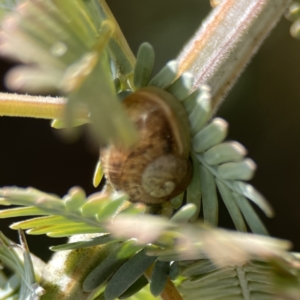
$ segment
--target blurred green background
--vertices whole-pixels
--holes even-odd
[[[259,212],[273,236],[291,240],[296,251],[300,251],[300,198],[299,194],[300,184],[300,69],[300,42],[293,39],[289,33],[290,23],[283,18],[267,39],[224,102],[217,114],[230,122],[229,139],[241,142],[249,150],[249,156],[258,164],[258,170],[252,184],[263,193],[273,206],[276,212],[275,218],[269,220]],[[49,121],[41,120],[10,118],[0,118],[0,186],[15,185],[22,187],[30,186],[62,196],[74,185],[81,185],[89,194],[95,191],[92,185],[92,177],[98,154],[86,133],[77,141],[71,144],[64,141],[56,131],[50,128]],[[148,41],[154,46],[157,58],[155,66],[156,72],[169,60],[175,58],[184,44],[198,27],[210,9],[209,0],[107,0],[135,54],[141,42]],[[45,258],[50,257],[48,246],[59,242],[45,237],[29,237],[29,246],[33,252]],[[232,229],[232,224],[224,206],[221,202],[220,225]],[[0,220],[0,228],[16,240],[16,232],[6,229],[13,220]],[[1,60],[1,70],[3,75],[11,65]],[[6,88],[2,85],[2,91]]]

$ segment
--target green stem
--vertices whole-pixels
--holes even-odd
[[[233,85],[238,77],[250,60],[268,34],[278,21],[291,1],[289,0],[223,0],[211,13],[203,23],[194,36],[183,49],[178,58],[180,74],[187,71],[191,72],[195,78],[193,89],[197,89],[201,84],[206,83],[212,88],[213,108],[217,107]]]
[[[16,94],[4,93],[0,93],[0,116],[5,116],[28,117],[46,119],[62,119],[66,102],[66,98],[58,97],[51,97],[35,96]],[[79,111],[76,117],[84,119],[87,118],[88,114],[86,110],[83,109]]]
[[[66,100],[65,98],[60,98],[35,96],[15,94],[4,93],[0,93],[0,116],[8,116],[27,117],[47,119],[57,119],[62,118],[64,107]]]
[[[132,76],[134,68],[136,61],[136,59],[131,50],[117,22],[105,0],[99,0],[102,10],[103,18],[110,20],[115,25],[115,29],[113,35],[110,40],[109,45],[109,50],[112,57],[115,61],[117,65],[118,69],[118,74],[120,79],[123,84],[127,85],[126,81],[129,79],[129,81],[132,81]]]
[[[0,116],[6,116],[27,117],[47,119],[63,119],[64,107],[67,101],[65,98],[55,97],[50,97],[34,96],[6,93],[0,93]],[[109,50],[112,57],[115,61],[118,67],[118,75],[124,87],[128,85],[128,80],[131,82],[136,59],[131,50],[117,22],[108,6],[104,0],[99,0],[102,11],[101,11],[103,19],[112,22],[114,29],[113,33],[108,44]],[[87,119],[88,115],[87,111],[82,109],[82,110],[78,112],[77,118],[82,119]]]

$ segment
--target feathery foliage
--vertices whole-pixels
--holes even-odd
[[[5,277],[7,276],[1,271],[0,299],[14,299],[25,300],[27,299],[38,300],[45,292],[43,288],[37,284],[30,255],[24,234],[21,230],[19,234],[21,241],[21,246],[15,244],[10,241],[0,232],[0,262],[1,262],[15,272],[15,273],[8,278]],[[23,256],[23,260],[18,254],[18,253]]]
[[[129,146],[136,138],[135,129],[125,114],[116,98],[113,81],[113,76],[110,65],[114,63],[109,56],[107,45],[109,41],[113,36],[116,27],[107,17],[97,0],[91,1],[54,1],[32,0],[26,1],[6,17],[2,24],[2,46],[0,51],[1,55],[23,62],[25,66],[18,66],[12,69],[6,77],[6,81],[9,88],[20,91],[33,92],[48,92],[55,91],[67,96],[68,100],[64,114],[67,126],[85,123],[91,120],[93,131],[97,140],[103,143],[117,143]],[[125,131],[120,130],[125,127]],[[111,112],[108,116],[107,111]]]
[[[264,236],[247,234],[247,224],[253,233],[267,235],[267,231],[249,202],[253,200],[270,218],[274,212],[263,196],[245,181],[250,180],[255,172],[255,163],[246,156],[246,149],[237,142],[226,142],[228,123],[220,118],[212,118],[210,87],[203,85],[191,94],[194,78],[188,73],[178,74],[178,62],[170,61],[157,75],[151,76],[155,58],[152,46],[147,43],[142,44],[138,52],[136,63],[119,33],[117,24],[108,11],[104,1],[90,0],[27,0],[7,16],[2,23],[2,39],[1,55],[18,60],[25,64],[10,71],[6,80],[9,87],[16,90],[30,92],[42,92],[55,91],[67,97],[64,113],[51,123],[54,128],[71,127],[89,122],[98,142],[128,147],[136,140],[136,131],[123,110],[120,101],[129,94],[145,87],[157,87],[173,95],[178,101],[174,106],[182,105],[188,116],[191,140],[189,155],[193,165],[193,177],[186,191],[171,200],[174,211],[170,219],[166,218],[163,207],[156,216],[151,214],[151,208],[141,204],[131,204],[126,193],[113,191],[99,192],[86,197],[85,192],[79,187],[72,188],[64,198],[31,188],[25,189],[6,187],[0,189],[0,206],[20,205],[0,211],[0,218],[23,217],[34,217],[12,224],[11,228],[20,230],[23,259],[14,251],[14,246],[4,235],[0,234],[0,260],[15,271],[15,275],[8,279],[0,272],[0,299],[37,299],[44,293],[36,281],[30,256],[22,230],[33,235],[47,234],[52,237],[61,237],[82,235],[78,240],[52,247],[53,251],[71,256],[83,249],[97,249],[97,262],[84,272],[80,282],[80,292],[90,294],[90,299],[149,299],[165,293],[174,293],[179,300],[181,293],[185,299],[270,299],[279,296],[295,299],[299,296],[300,268],[299,257],[288,252],[291,243]],[[224,202],[239,233],[209,227],[218,225],[218,192]],[[94,186],[99,184],[103,176],[100,160],[95,169]],[[2,1],[4,8],[10,10],[12,2]],[[204,222],[196,221],[202,209]]]
[[[246,197],[254,202],[270,217],[273,213],[272,209],[263,196],[250,185],[243,182],[252,178],[256,167],[254,162],[250,159],[245,159],[246,151],[242,145],[236,142],[222,142],[226,138],[228,125],[225,120],[218,118],[211,119],[211,98],[208,86],[204,85],[190,95],[193,79],[189,73],[184,73],[177,79],[178,66],[176,61],[171,61],[157,74],[151,80],[151,74],[154,62],[154,52],[150,44],[145,43],[140,48],[137,57],[137,61],[134,73],[134,81],[136,89],[148,86],[156,86],[164,89],[170,93],[183,104],[189,118],[192,143],[193,179],[186,192],[186,202],[197,204],[197,211],[192,219],[196,220],[199,214],[202,200],[204,220],[213,225],[218,225],[218,210],[217,187],[238,231],[246,231],[246,226],[243,217],[245,218],[251,230],[256,233],[267,234],[266,229],[248,202]],[[180,207],[183,199],[183,195],[172,200],[176,208]]]
[[[292,263],[288,263],[279,270],[279,268],[274,272],[277,267],[275,264],[265,262],[261,260],[257,261],[250,261],[236,265],[228,265],[221,267],[214,265],[210,260],[201,260],[196,263],[192,264],[182,262],[183,268],[182,275],[188,278],[181,282],[179,289],[185,299],[232,299],[236,300],[249,299],[274,299],[280,295],[281,299],[295,299],[299,293],[299,270],[294,267]],[[290,277],[291,282],[290,291],[287,289],[283,290],[285,276]]]
[[[107,248],[107,254],[103,256],[100,263],[92,269],[83,282],[83,290],[89,292],[106,286],[104,291],[105,299],[113,299],[134,293],[149,283],[143,275],[154,262],[150,288],[152,295],[159,295],[164,289],[167,278],[174,270],[174,262],[187,261],[195,261],[197,268],[191,265],[189,271],[178,272],[171,276],[190,276],[192,281],[201,269],[198,262],[208,258],[214,263],[210,266],[225,267],[227,265],[239,267],[240,262],[246,262],[250,259],[258,259],[273,263],[287,265],[291,256],[284,251],[290,244],[284,241],[278,241],[265,237],[253,236],[213,229],[201,224],[185,224],[192,217],[196,210],[196,206],[192,204],[185,205],[168,221],[165,217],[145,215],[145,210],[143,205],[126,202],[126,197],[118,194],[113,198],[101,193],[96,193],[85,200],[84,193],[78,188],[73,188],[63,199],[32,189],[3,188],[0,193],[5,204],[16,204],[26,206],[0,211],[0,218],[7,217],[35,215],[50,215],[45,217],[35,218],[13,224],[12,229],[27,229],[28,234],[47,234],[52,237],[89,233],[97,233],[101,235],[78,242],[52,247],[53,251],[62,251],[102,245]],[[270,274],[277,274],[275,268],[270,270]],[[223,249],[221,253],[216,249]],[[196,269],[195,274],[191,271]]]

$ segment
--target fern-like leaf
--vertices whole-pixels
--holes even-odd
[[[260,299],[275,299],[279,295],[284,298],[289,293],[289,289],[284,289],[284,281],[277,280],[284,269],[278,270],[274,264],[261,261],[248,261],[239,265],[228,265],[221,267],[214,265],[211,261],[205,260],[201,260],[195,263],[187,264],[182,263],[182,276],[187,277],[179,284],[179,289],[186,300],[193,299],[202,299],[206,300],[219,299],[253,300]],[[299,282],[299,270],[295,269],[289,261],[285,261],[285,270],[283,273],[289,272],[291,281],[294,289],[293,293],[300,293]],[[289,299],[298,299],[291,296]]]
[[[242,261],[260,258],[268,262],[272,260],[280,261],[289,255],[285,251],[290,244],[286,242],[260,236],[256,236],[210,228],[200,223],[190,224],[185,223],[195,214],[197,207],[193,204],[184,205],[169,221],[166,217],[147,215],[143,214],[144,208],[140,205],[134,205],[127,202],[125,195],[115,193],[111,194],[97,193],[88,197],[84,202],[85,194],[80,188],[73,188],[63,199],[32,189],[3,188],[0,192],[0,196],[4,198],[6,202],[38,207],[39,211],[21,208],[19,212],[26,215],[31,212],[38,215],[41,211],[50,215],[19,222],[13,225],[14,229],[18,228],[30,229],[29,233],[41,234],[46,233],[52,236],[62,236],[91,231],[100,234],[100,236],[57,247],[55,250],[66,250],[105,244],[103,249],[107,249],[99,264],[94,266],[87,276],[83,284],[83,290],[88,291],[94,290],[106,284],[105,295],[106,299],[113,299],[143,286],[143,279],[139,279],[154,262],[153,277],[163,278],[172,273],[174,279],[178,273],[178,266],[170,261],[209,259],[216,265],[224,268],[225,264],[238,265]],[[153,279],[151,290],[156,296],[164,286],[161,281]],[[0,212],[1,217],[18,216],[18,209],[13,208],[13,215],[7,210]],[[136,287],[133,283],[138,279],[142,282]],[[118,281],[118,290],[114,285]],[[113,202],[118,200],[118,206]],[[129,210],[132,206],[136,210]],[[125,278],[121,283],[120,278]],[[113,209],[108,209],[112,205]],[[218,250],[222,248],[222,253]]]
[[[91,121],[95,139],[104,143],[113,143],[125,146],[131,145],[137,137],[135,129],[123,110],[116,96],[113,75],[110,66],[113,60],[108,51],[111,40],[115,41],[113,34],[116,28],[114,23],[110,21],[97,0],[87,1],[78,0],[72,1],[57,1],[29,0],[24,2],[5,18],[2,24],[2,38],[3,46],[0,51],[1,55],[23,62],[26,66],[18,66],[12,69],[6,77],[6,83],[10,89],[32,93],[47,93],[55,91],[64,94],[68,99],[64,115],[56,113],[56,117],[64,120],[64,124],[68,127],[86,123]],[[119,48],[120,55],[123,59],[122,63],[126,62],[126,57]],[[22,78],[22,84],[17,83],[16,78]],[[49,118],[50,110],[44,117]],[[11,22],[16,25],[10,26]],[[58,126],[56,121],[54,126]],[[125,127],[126,131],[121,129]]]
[[[5,202],[10,204],[28,206],[0,211],[0,218],[4,218],[17,216],[40,215],[49,215],[18,222],[13,224],[10,228],[17,229],[26,229],[29,234],[47,234],[53,237],[60,237],[86,233],[96,233],[107,232],[102,225],[120,210],[134,206],[138,213],[142,213],[145,208],[141,205],[133,205],[126,202],[127,196],[121,193],[114,193],[110,195],[103,193],[97,193],[85,199],[85,193],[79,188],[74,188],[62,199],[56,196],[44,193],[34,189],[2,188],[0,192],[1,197],[3,197]],[[136,213],[131,209],[130,214]]]
[[[134,73],[134,79],[137,84],[136,89],[148,86],[155,86],[166,90],[182,103],[189,117],[192,146],[191,156],[193,161],[193,177],[186,193],[187,202],[196,204],[197,210],[192,218],[195,222],[200,212],[201,203],[203,207],[204,220],[212,225],[218,225],[218,204],[217,189],[222,197],[236,227],[240,231],[246,231],[245,219],[251,230],[255,233],[268,235],[267,231],[250,204],[243,204],[248,198],[258,205],[270,218],[273,214],[273,210],[263,196],[250,185],[243,182],[252,178],[256,167],[254,162],[250,159],[245,157],[247,150],[237,142],[222,142],[226,138],[228,125],[225,120],[218,118],[210,119],[212,115],[210,89],[207,85],[203,85],[191,94],[193,77],[186,72],[176,79],[178,67],[176,61],[171,61],[156,75],[151,80],[150,75],[153,66],[154,52],[151,46],[146,43],[140,46]],[[179,208],[182,204],[184,193],[171,200],[175,209]]]

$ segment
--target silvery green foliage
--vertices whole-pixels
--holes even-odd
[[[11,269],[15,273],[8,278],[6,276],[2,271],[0,274],[0,299],[38,300],[45,292],[43,288],[37,284],[35,277],[32,263],[29,251],[27,247],[26,241],[24,236],[22,232],[19,233],[22,241],[21,246],[13,243],[10,241],[0,232],[0,260],[3,264]],[[20,255],[24,256],[22,262]]]
[[[253,177],[256,166],[252,160],[245,157],[247,151],[242,145],[236,142],[223,142],[226,137],[228,125],[226,121],[220,118],[212,118],[210,89],[205,84],[191,94],[193,78],[188,72],[177,78],[177,61],[171,61],[157,74],[151,79],[151,75],[154,62],[154,52],[150,44],[144,43],[139,50],[134,75],[135,90],[147,86],[156,86],[164,89],[173,95],[184,107],[189,117],[192,142],[191,158],[193,162],[193,179],[186,192],[187,203],[194,203],[197,207],[197,211],[191,220],[196,220],[199,214],[202,200],[204,220],[213,225],[218,225],[218,205],[217,188],[227,208],[236,227],[240,231],[247,231],[244,218],[251,230],[256,233],[267,234],[267,231],[257,215],[248,202],[247,198],[257,204],[268,216],[272,216],[273,212],[271,207],[261,194],[244,181],[249,180]],[[180,195],[171,201],[176,208],[180,207],[185,195]]]
[[[25,206],[6,210],[2,210],[0,214],[2,218],[18,216],[46,216],[18,222],[12,225],[12,229],[27,229],[27,233],[32,234],[46,234],[52,237],[63,237],[78,234],[107,232],[103,227],[101,230],[101,224],[108,218],[122,212],[126,208],[128,212],[132,214],[144,212],[144,206],[136,205],[126,202],[127,196],[122,193],[116,193],[108,194],[99,192],[87,197],[82,189],[77,187],[72,188],[66,196],[62,199],[55,195],[51,195],[32,188],[25,189],[13,188],[8,187],[0,190],[1,197],[0,201],[1,205],[12,205],[10,204]]]
[[[216,225],[218,217],[216,186],[224,200],[238,229],[243,232],[246,228],[241,211],[253,232],[265,233],[263,225],[251,207],[246,197],[257,202],[268,212],[269,207],[261,196],[251,186],[239,181],[250,179],[255,168],[252,161],[244,158],[246,151],[241,145],[235,142],[223,142],[227,132],[227,124],[224,120],[217,118],[211,120],[209,87],[203,86],[190,95],[190,91],[193,78],[187,73],[177,79],[177,61],[170,62],[155,76],[151,77],[154,60],[154,51],[148,43],[142,45],[139,51],[134,76],[134,85],[133,90],[151,85],[165,89],[183,104],[189,116],[192,140],[191,158],[194,166],[194,173],[192,181],[186,192],[187,203],[168,223],[167,219],[142,215],[145,207],[126,202],[127,196],[119,193],[111,194],[97,193],[89,197],[79,188],[73,188],[63,199],[32,189],[3,188],[0,192],[1,204],[18,204],[26,207],[0,211],[0,217],[26,216],[31,215],[43,216],[12,224],[13,229],[26,229],[28,234],[46,234],[52,237],[59,237],[77,234],[98,233],[102,236],[51,248],[55,251],[69,250],[100,245],[108,247],[110,254],[101,259],[100,264],[95,267],[83,281],[83,291],[90,292],[102,286],[106,286],[103,296],[108,300],[118,297],[130,297],[145,287],[148,282],[143,275],[152,264],[154,265],[150,288],[151,293],[156,296],[162,292],[168,276],[174,278],[180,274],[179,262],[183,260],[200,260],[209,258],[217,265],[224,265],[225,258],[231,257],[233,266],[238,261],[263,255],[260,250],[267,241],[258,237],[248,240],[243,236],[235,236],[230,233],[214,231],[201,226],[182,226],[189,220],[195,220],[199,214],[202,198],[205,222]],[[183,194],[172,200],[173,205],[179,208],[182,204]],[[214,248],[223,249],[223,255],[214,255]],[[272,247],[284,249],[288,245],[275,243]],[[284,253],[271,250],[270,256],[280,256]],[[170,242],[171,236],[177,236],[176,243]],[[234,243],[239,250],[236,254],[232,249]],[[132,216],[136,216],[134,220],[138,224],[132,224]],[[201,245],[197,244],[201,239]]]
[[[283,264],[275,275],[274,270],[278,267],[274,264],[268,263],[262,260],[258,261],[249,261],[236,265],[217,266],[208,260],[201,260],[195,263],[187,262],[181,262],[182,271],[181,275],[187,278],[180,283],[179,289],[185,300],[202,299],[206,300],[219,299],[237,300],[282,299],[298,299],[300,291],[299,288],[299,270],[293,267],[293,263],[287,263],[285,267]],[[290,286],[284,290],[281,285],[284,285],[285,276],[290,277]]]
[[[67,94],[68,99],[66,124],[70,124],[75,108],[75,103],[87,105],[92,114],[85,118],[90,118],[100,140],[127,145],[131,143],[134,137],[132,124],[128,121],[116,100],[109,63],[111,59],[106,48],[113,26],[106,19],[97,1],[52,1],[30,0],[17,8],[2,24],[3,28],[1,54],[20,60],[28,65],[12,70],[7,80],[13,85],[18,84],[21,89],[30,90],[30,84],[34,82],[33,88],[57,89]],[[169,62],[155,77],[151,78],[154,61],[154,53],[151,45],[145,44],[140,47],[134,73],[133,90],[146,86],[156,86],[166,90],[182,103],[187,112],[190,122],[192,141],[191,157],[193,161],[194,171],[193,179],[186,193],[187,203],[196,203],[198,210],[193,217],[195,221],[200,211],[202,202],[204,220],[213,225],[218,224],[218,206],[217,191],[218,189],[238,230],[246,231],[245,219],[252,231],[263,234],[268,234],[246,198],[250,199],[260,206],[268,216],[272,216],[272,210],[261,194],[243,181],[251,179],[256,167],[252,160],[245,158],[246,150],[238,143],[222,143],[226,136],[228,124],[225,120],[218,118],[211,119],[211,108],[209,87],[204,85],[191,94],[193,78],[188,72],[177,78],[177,61]],[[183,194],[172,200],[175,208],[179,208],[184,198]],[[103,93],[104,97],[99,97],[99,90]]]
[[[63,198],[31,189],[5,188],[0,191],[0,205],[20,205],[25,207],[2,210],[0,214],[2,218],[18,216],[39,216],[11,225],[15,229],[26,229],[29,234],[47,234],[53,237],[58,237],[86,233],[93,233],[99,236],[84,240],[53,247],[54,252],[103,245],[108,252],[86,277],[82,287],[85,293],[102,287],[106,290],[95,299],[110,299],[131,297],[144,300],[150,297],[151,293],[135,294],[149,283],[145,275],[153,264],[150,288],[152,295],[157,296],[162,292],[168,278],[174,279],[179,275],[185,277],[179,286],[186,299],[200,298],[207,299],[258,299],[280,294],[278,287],[284,287],[284,283],[275,284],[282,271],[289,273],[299,287],[299,261],[285,251],[290,243],[259,236],[236,233],[214,229],[202,224],[185,224],[190,220],[196,220],[199,214],[202,200],[204,221],[217,226],[218,218],[218,190],[238,230],[246,231],[245,220],[253,232],[266,234],[266,230],[249,203],[248,198],[262,208],[267,215],[272,216],[272,210],[263,197],[250,185],[244,182],[253,176],[255,165],[253,161],[245,157],[247,151],[237,142],[223,142],[227,134],[227,122],[219,118],[211,119],[210,89],[205,84],[191,94],[193,78],[188,72],[177,78],[177,61],[170,61],[155,77],[151,76],[154,59],[154,53],[150,44],[143,44],[139,51],[133,82],[130,86],[133,91],[146,86],[155,86],[166,90],[182,103],[189,117],[192,140],[191,158],[194,166],[193,179],[186,192],[172,200],[174,207],[179,208],[186,197],[187,203],[169,220],[161,216],[146,215],[144,206],[127,203],[127,196],[121,193],[99,193],[86,197],[81,188],[74,188]],[[105,141],[128,143],[131,138],[117,129],[125,126],[130,132],[130,124],[120,118],[121,112],[114,118],[110,113],[119,112],[114,89],[120,90],[122,85],[113,85],[114,74],[111,70],[112,59],[106,47],[110,40],[112,24],[107,21],[97,1],[70,0],[58,1],[28,0],[3,22],[3,41],[2,54],[19,60],[28,65],[13,70],[6,81],[11,87],[28,91],[59,90],[69,97],[69,115],[77,103],[87,105],[92,114],[87,116],[97,128],[100,138]],[[13,276],[10,287],[21,286],[17,299],[38,299],[40,289],[35,282],[28,250],[24,254],[24,265],[17,260],[14,266],[21,275],[22,281]],[[0,256],[5,264],[9,265],[8,257],[16,259],[7,240],[1,235]],[[107,130],[107,120],[120,120],[110,126],[111,130]],[[0,286],[3,290],[5,278],[0,272]],[[5,291],[10,295],[14,295],[15,289]],[[99,97],[99,88],[105,97]],[[99,98],[109,100],[99,102]]]
[[[291,243],[261,236],[254,236],[210,228],[202,224],[191,224],[187,223],[197,210],[194,204],[185,205],[169,220],[162,216],[145,215],[143,205],[126,202],[126,197],[120,194],[110,195],[102,193],[97,193],[86,198],[84,192],[78,188],[74,188],[62,199],[54,195],[47,194],[33,189],[3,188],[0,192],[1,199],[0,204],[8,206],[17,204],[23,206],[0,211],[0,217],[5,218],[17,216],[42,216],[15,223],[11,227],[15,229],[26,229],[29,234],[47,234],[52,237],[56,237],[86,233],[98,233],[98,236],[64,245],[52,247],[52,250],[61,251],[103,245],[106,254],[85,278],[82,289],[86,292],[90,292],[101,287],[105,288],[104,294],[106,299],[111,299],[133,295],[145,286],[148,282],[143,275],[152,264],[154,264],[150,288],[152,294],[157,295],[161,293],[168,276],[173,279],[181,273],[178,263],[188,260],[195,263],[201,260],[209,258],[216,266],[223,267],[227,264],[234,265],[257,258],[269,262],[281,263],[286,266],[286,258],[291,256],[285,251]],[[196,275],[192,272],[190,277]],[[273,272],[276,276],[276,268]]]

